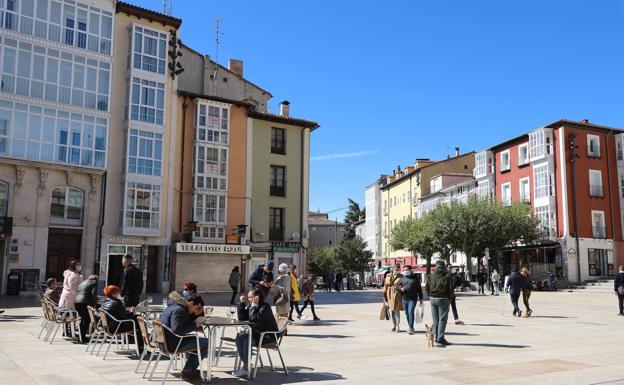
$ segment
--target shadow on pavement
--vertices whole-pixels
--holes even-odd
[[[295,322],[294,326],[332,326],[344,324],[350,322],[354,322],[350,320],[321,320],[319,321],[303,321]]]
[[[466,326],[473,326],[498,327],[514,327],[513,325],[505,324],[499,324],[491,323],[487,324],[483,323],[467,323]]]
[[[516,349],[523,348],[528,348],[532,346],[526,345],[513,345],[505,344],[483,343],[453,343],[453,346],[470,346],[481,347],[502,348],[512,348]]]
[[[313,334],[309,335],[299,334],[288,333],[287,337],[300,337],[304,338],[325,339],[336,339],[353,338],[353,336],[342,335],[330,334]]]
[[[558,316],[547,316],[533,315],[530,317],[525,317],[528,318],[541,318],[558,319],[575,319],[579,317]]]

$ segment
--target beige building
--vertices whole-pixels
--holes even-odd
[[[382,218],[381,222],[382,242],[382,261],[386,264],[398,263],[415,265],[419,263],[418,259],[408,251],[402,250],[393,250],[388,244],[391,229],[405,219],[417,217],[419,200],[439,188],[435,184],[439,178],[433,178],[443,173],[469,173],[474,167],[474,153],[472,152],[462,155],[457,151],[456,156],[439,161],[433,161],[426,159],[417,159],[415,163],[402,169],[398,167],[391,176],[387,176],[386,185],[381,188],[381,204]]]

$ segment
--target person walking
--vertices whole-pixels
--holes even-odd
[[[401,278],[400,265],[396,263],[395,270],[387,274],[384,280],[384,300],[389,312],[391,313],[391,317],[393,324],[392,332],[400,332],[400,313],[403,309],[401,294],[398,290],[397,286]]]
[[[310,303],[310,305],[313,316],[314,321],[318,321],[321,319],[317,317],[315,312],[314,301],[314,293],[315,295],[314,286],[314,278],[312,274],[306,273],[302,279],[301,285],[302,285],[303,296],[304,304],[300,313],[301,315],[306,308]]]
[[[333,287],[334,287],[335,277],[334,273],[330,270],[328,270],[326,274],[327,290],[327,292],[331,292]]]
[[[531,274],[527,267],[523,267],[521,270],[521,274],[524,280],[522,290],[522,296],[524,305],[526,310],[525,315],[526,317],[530,317],[532,313],[532,309],[530,308],[529,301],[531,294],[532,289],[531,282]]]
[[[336,292],[340,292],[342,290],[343,282],[343,276],[342,272],[338,272],[335,276],[335,288]]]
[[[518,273],[516,268],[514,267],[512,271],[511,275],[507,281],[507,288],[510,295],[510,298],[514,309],[512,315],[520,317],[522,313],[518,305],[518,300],[524,286],[524,279],[522,275]]]
[[[456,283],[458,278],[456,273],[453,272],[452,268],[453,268],[452,264],[449,263],[447,266],[447,270],[451,275],[453,286],[452,296],[450,305],[453,314],[454,322],[457,325],[464,325],[464,322],[459,319],[456,303],[455,287],[458,285]]]
[[[617,297],[618,297],[619,311],[618,316],[624,316],[624,265],[619,265],[619,271],[616,275],[614,281],[614,290]]]
[[[230,305],[235,305],[235,298],[237,293],[241,278],[239,270],[239,266],[235,266],[232,270],[229,276],[228,283],[233,293],[231,298]]]
[[[275,281],[275,288],[277,292],[275,301],[276,311],[277,316],[285,317],[289,317],[291,290],[290,271],[289,266],[285,263],[283,263],[278,266],[278,275]]]
[[[445,331],[448,318],[448,314],[449,308],[453,294],[453,285],[452,278],[446,269],[446,264],[445,260],[438,260],[436,263],[436,269],[427,277],[426,284],[426,289],[430,299],[435,340],[437,346],[443,347],[451,344],[445,338]]]
[[[80,274],[82,268],[79,260],[72,260],[69,265],[68,269],[64,271],[63,291],[62,292],[58,304],[61,309],[68,309],[75,310],[75,300],[77,289],[80,284],[83,280],[82,276]]]
[[[301,311],[299,307],[299,302],[301,299],[301,294],[300,294],[298,278],[296,271],[296,265],[292,264],[291,263],[290,270],[291,289],[290,306],[289,321],[294,322],[292,315],[294,308],[297,312],[297,318],[301,320]]]
[[[419,277],[413,273],[410,264],[403,267],[403,276],[399,279],[398,288],[402,295],[402,303],[405,311],[409,329],[408,329],[407,333],[412,336],[415,332],[414,327],[414,313],[417,301],[419,301],[422,306],[423,302],[423,296],[421,284]]]
[[[478,285],[478,294],[483,295],[485,295],[484,288],[484,286],[487,280],[487,275],[484,270],[483,266],[480,266],[477,274],[476,277]]]
[[[140,269],[133,264],[133,256],[127,253],[122,260],[124,270],[121,287],[122,301],[126,307],[135,307],[138,305],[143,288],[143,275]]]
[[[552,271],[548,270],[548,275],[547,275],[549,290],[552,291],[556,291],[556,277],[554,273]]]
[[[87,342],[87,333],[89,329],[90,319],[87,307],[91,305],[94,309],[98,302],[97,289],[98,275],[91,275],[78,286],[75,301],[75,306],[76,310],[80,316],[80,327],[81,339],[82,343]]]
[[[500,276],[496,269],[493,269],[492,276],[491,274],[491,279],[494,290],[494,295],[500,295],[500,286],[499,288],[500,282]]]

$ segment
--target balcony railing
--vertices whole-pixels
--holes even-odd
[[[603,186],[601,185],[590,185],[590,197],[600,197],[600,198],[604,196],[603,193]]]
[[[593,231],[593,238],[598,239],[606,239],[606,230],[604,226],[600,226],[594,225],[592,229]]]
[[[284,232],[283,228],[279,228],[275,229],[270,229],[269,232],[269,240],[272,241],[284,241]]]

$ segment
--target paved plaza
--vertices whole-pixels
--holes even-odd
[[[285,358],[291,374],[287,377],[280,371],[260,370],[256,380],[249,381],[232,377],[229,373],[233,364],[233,352],[228,350],[227,358],[220,363],[213,383],[293,384],[304,383],[344,385],[400,384],[624,384],[624,331],[624,317],[617,317],[617,302],[614,294],[565,292],[550,293],[534,292],[531,298],[534,311],[532,318],[512,318],[510,304],[505,304],[505,315],[500,316],[506,297],[463,295],[457,298],[460,315],[466,326],[449,325],[447,339],[455,345],[445,348],[427,348],[422,325],[415,336],[390,332],[391,323],[379,319],[381,291],[361,291],[337,293],[318,293],[316,310],[322,321],[317,323],[303,322],[293,325],[283,343]],[[0,384],[52,384],[56,385],[151,384],[159,383],[166,366],[161,363],[153,381],[149,382],[133,372],[138,361],[121,353],[110,354],[106,361],[84,352],[85,347],[57,337],[52,345],[37,340],[42,312],[31,302],[27,303],[8,297],[0,297],[0,307],[7,310],[0,318]],[[223,303],[224,297],[207,295],[208,302]],[[180,378],[171,376],[166,383],[185,384]],[[226,307],[219,307],[216,312],[225,315]],[[431,318],[427,303],[425,319]]]

